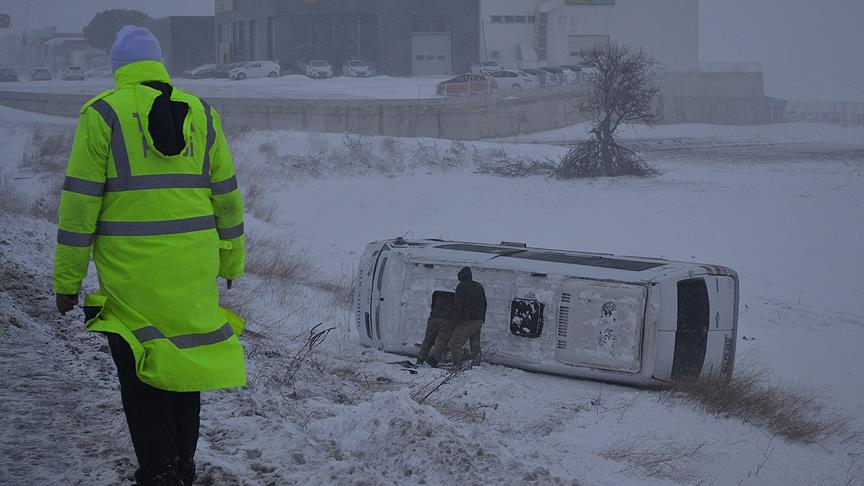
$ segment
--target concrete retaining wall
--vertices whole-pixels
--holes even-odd
[[[219,111],[227,130],[258,129],[270,129],[321,132],[348,132],[403,137],[426,137],[467,140],[502,137],[566,127],[588,119],[577,109],[585,95],[584,90],[566,89],[517,98],[504,96],[417,100],[301,100],[250,98],[206,98]],[[80,108],[89,98],[85,96],[43,93],[4,92],[0,93],[0,104],[19,109],[60,116],[77,116]]]
[[[510,94],[457,98],[413,100],[309,100],[246,98],[206,98],[220,112],[227,130],[268,129],[338,133],[349,132],[398,137],[426,137],[465,140],[505,137],[566,127],[589,119],[588,115],[579,109],[589,95],[585,89],[567,88],[522,93],[517,97]],[[779,121],[771,118],[767,100],[762,91],[762,77],[746,73],[699,73],[695,75],[677,75],[661,79],[661,92],[657,102],[662,123],[757,124]],[[0,91],[0,104],[24,110],[60,116],[75,116],[89,97],[81,95]]]
[[[660,93],[658,107],[662,123],[708,123],[730,125],[756,125],[782,121],[773,116],[768,100],[764,93],[764,78],[762,72],[688,72],[684,73],[671,73],[664,76],[660,83]]]
[[[864,102],[821,102],[791,101],[786,104],[785,116],[788,121],[803,122],[831,123],[838,124],[845,126],[864,126]]]

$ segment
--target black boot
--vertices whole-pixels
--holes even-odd
[[[176,468],[171,463],[157,472],[147,472],[139,469],[135,474],[136,482],[137,482],[136,486],[184,486],[184,484],[178,476]]]
[[[196,478],[196,469],[194,460],[187,458],[182,458],[178,463],[177,474],[183,486],[191,486]]]

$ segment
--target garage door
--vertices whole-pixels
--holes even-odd
[[[450,34],[427,34],[414,34],[412,42],[413,75],[417,76],[440,75],[452,74],[451,42],[451,38]]]

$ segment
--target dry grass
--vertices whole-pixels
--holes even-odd
[[[62,177],[52,177],[48,190],[37,196],[26,194],[17,189],[11,177],[0,173],[0,210],[46,220],[56,224],[62,188]]]
[[[316,273],[315,268],[310,259],[303,253],[293,249],[290,242],[278,241],[270,239],[263,240],[247,238],[247,258],[245,266],[247,272],[260,277],[267,283],[278,282],[287,285],[307,285],[314,282]]]
[[[701,443],[694,446],[687,446],[671,443],[661,443],[641,438],[637,438],[614,446],[602,454],[605,459],[630,464],[618,472],[628,474],[642,474],[648,477],[667,479],[680,482],[692,482],[695,476],[692,464],[693,460],[700,457],[700,452],[706,443]]]
[[[520,158],[511,158],[505,154],[503,156],[490,161],[479,164],[475,170],[475,173],[509,178],[535,176],[549,176],[554,174],[556,169],[555,163],[549,160],[538,160],[524,157]]]
[[[263,189],[256,184],[246,186],[244,197],[244,204],[247,211],[257,218],[271,224],[276,221],[276,215],[278,207],[275,203],[267,198]]]
[[[258,146],[258,153],[264,157],[273,158],[277,157],[277,148],[273,143],[269,142],[265,142]]]
[[[28,149],[23,155],[19,163],[19,168],[39,172],[60,173],[64,172],[67,160],[73,143],[74,133],[72,128],[47,132],[43,129],[35,129]]]
[[[343,275],[335,279],[319,281],[316,286],[320,289],[333,295],[335,304],[343,307],[350,308],[354,305],[354,299],[356,292],[356,278],[353,276]]]
[[[706,413],[728,418],[734,417],[767,430],[792,442],[815,443],[832,436],[849,436],[848,420],[833,413],[825,402],[825,397],[803,387],[771,383],[766,380],[768,373],[751,369],[737,372],[731,381],[720,377],[701,380],[689,383],[680,383],[661,393],[661,400],[674,405],[690,405]]]
[[[647,177],[659,175],[658,171],[650,166],[636,153],[625,146],[613,143],[608,149],[608,153],[604,153],[602,143],[593,138],[576,145],[565,155],[555,172],[556,176],[561,179],[586,178],[627,176]]]

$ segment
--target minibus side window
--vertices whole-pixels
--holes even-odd
[[[544,317],[543,317],[545,305],[537,300],[527,299],[514,299],[511,304],[511,311],[510,330],[513,335],[521,337],[532,338],[537,338],[541,336],[544,322]]]

